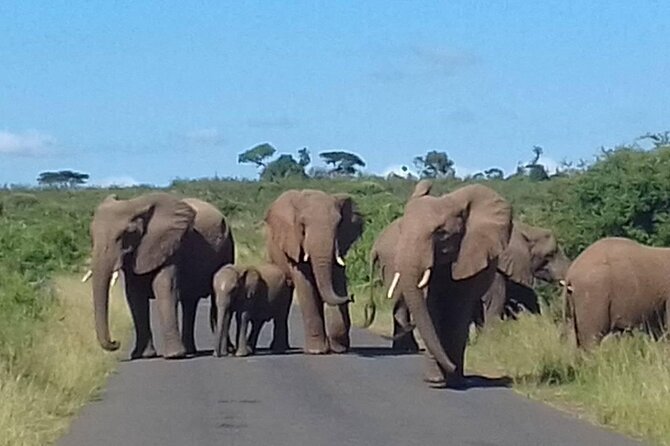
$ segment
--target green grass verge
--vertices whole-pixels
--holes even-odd
[[[32,335],[14,347],[11,360],[0,365],[0,445],[40,446],[54,442],[67,429],[70,419],[89,401],[95,396],[117,364],[117,356],[101,350],[94,337],[91,299],[89,286],[72,277],[58,277],[49,289],[45,288],[42,292],[51,296],[51,302],[43,311],[41,320],[30,325]],[[131,324],[126,306],[118,286],[114,290],[111,302],[111,324],[113,332],[124,341],[128,340]]]

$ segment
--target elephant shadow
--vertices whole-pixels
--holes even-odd
[[[510,388],[513,383],[513,379],[508,376],[491,377],[480,375],[465,375],[460,383],[448,383],[446,389],[449,390],[465,391],[473,389],[496,388]]]
[[[365,346],[361,347],[350,347],[350,353],[364,358],[385,357],[405,356],[410,355],[419,355],[419,352],[406,350],[406,351],[394,349],[389,347],[384,347]]]

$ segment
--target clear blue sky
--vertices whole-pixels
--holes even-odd
[[[642,133],[670,130],[670,1],[453,1],[431,2],[389,1],[261,1],[257,2],[49,1],[0,1],[0,183],[32,182],[41,170],[69,168],[91,173],[93,183],[140,181],[163,184],[174,178],[220,175],[255,176],[255,167],[236,165],[237,154],[259,142],[270,142],[281,152],[293,153],[306,146],[314,153],[330,149],[358,152],[368,163],[367,171],[380,173],[411,161],[414,156],[433,149],[446,151],[463,172],[497,166],[509,171],[521,160],[529,160],[533,144],[544,146],[546,156],[552,160],[590,158],[600,147],[630,142]]]

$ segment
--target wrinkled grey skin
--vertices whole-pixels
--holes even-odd
[[[351,324],[349,314],[347,285],[345,268],[336,261],[338,254],[342,260],[351,246],[360,236],[363,230],[363,220],[350,196],[339,194],[331,195],[321,191],[307,190],[289,190],[281,194],[269,207],[265,218],[267,254],[270,262],[276,264],[293,282],[301,310],[305,336],[305,354],[345,353],[350,347],[349,333]]]
[[[576,258],[569,268],[563,285],[564,315],[571,319],[578,347],[588,350],[598,345],[608,333],[626,331],[636,328],[646,328],[654,337],[659,338],[670,329],[670,248],[650,247],[626,238],[611,237],[601,239],[588,247]]]
[[[512,227],[512,207],[495,191],[482,185],[469,185],[439,197],[429,196],[430,187],[419,184],[425,191],[415,191],[413,198],[406,204],[401,223],[394,266],[399,275],[396,292],[402,294],[427,349],[425,379],[431,386],[442,387],[449,381],[456,386],[462,383],[465,348],[474,309],[492,283],[499,256],[507,247]],[[430,276],[425,276],[428,269]]]
[[[150,322],[149,299],[156,299],[160,318],[165,358],[180,358],[196,352],[194,337],[194,323],[198,298],[212,295],[212,276],[221,266],[234,261],[233,236],[222,214],[213,206],[200,200],[189,198],[184,199],[165,193],[152,193],[128,200],[119,200],[113,195],[106,198],[95,211],[90,229],[92,241],[92,259],[91,263],[96,336],[103,349],[111,351],[119,349],[119,343],[110,338],[108,320],[108,308],[110,279],[114,271],[122,270],[124,277],[126,296],[135,327],[136,344],[131,354],[132,359],[156,356]],[[182,306],[182,329],[180,334],[177,315],[177,302]]]
[[[277,266],[270,264],[263,264],[255,267],[243,267],[227,265],[220,269],[214,277],[215,305],[212,306],[211,322],[215,332],[215,341],[214,354],[219,357],[226,356],[234,350],[236,356],[243,357],[254,353],[261,329],[266,322],[273,321],[273,339],[270,347],[273,352],[284,352],[289,349],[288,320],[292,297],[293,288],[288,278]],[[230,325],[233,315],[236,315],[237,331],[235,347],[229,338]]]
[[[401,218],[398,218],[392,222],[381,232],[371,248],[369,273],[370,281],[370,300],[366,308],[365,321],[363,327],[368,328],[375,319],[376,309],[372,295],[374,288],[375,270],[378,265],[385,291],[391,286],[394,270],[393,264],[396,253],[396,246],[399,238]],[[414,327],[411,323],[409,311],[401,293],[397,293],[394,297],[393,317],[393,333],[391,337],[393,350],[411,352],[419,352],[419,347],[413,333]]]
[[[487,321],[512,317],[520,311],[524,310],[534,314],[540,314],[540,308],[538,297],[533,288],[535,278],[550,283],[557,283],[565,278],[570,262],[559,245],[552,231],[547,229],[532,226],[521,222],[515,221],[508,246],[499,258],[499,267],[495,275],[494,282],[483,298],[482,306],[476,310],[475,321],[478,327],[483,327]]]

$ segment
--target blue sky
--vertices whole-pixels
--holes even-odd
[[[281,152],[295,153],[304,146],[314,153],[332,149],[358,152],[368,163],[367,171],[381,173],[410,162],[414,156],[433,149],[446,151],[464,173],[495,166],[510,172],[520,160],[529,160],[533,144],[544,146],[547,162],[591,157],[601,147],[630,142],[643,133],[670,130],[670,1],[454,1],[444,2],[376,1],[142,2],[3,0],[0,4],[0,183],[32,183],[41,170],[68,168],[90,173],[92,183],[139,182],[165,184],[175,177],[255,176],[256,168],[235,164],[239,152],[261,142],[270,142]]]

